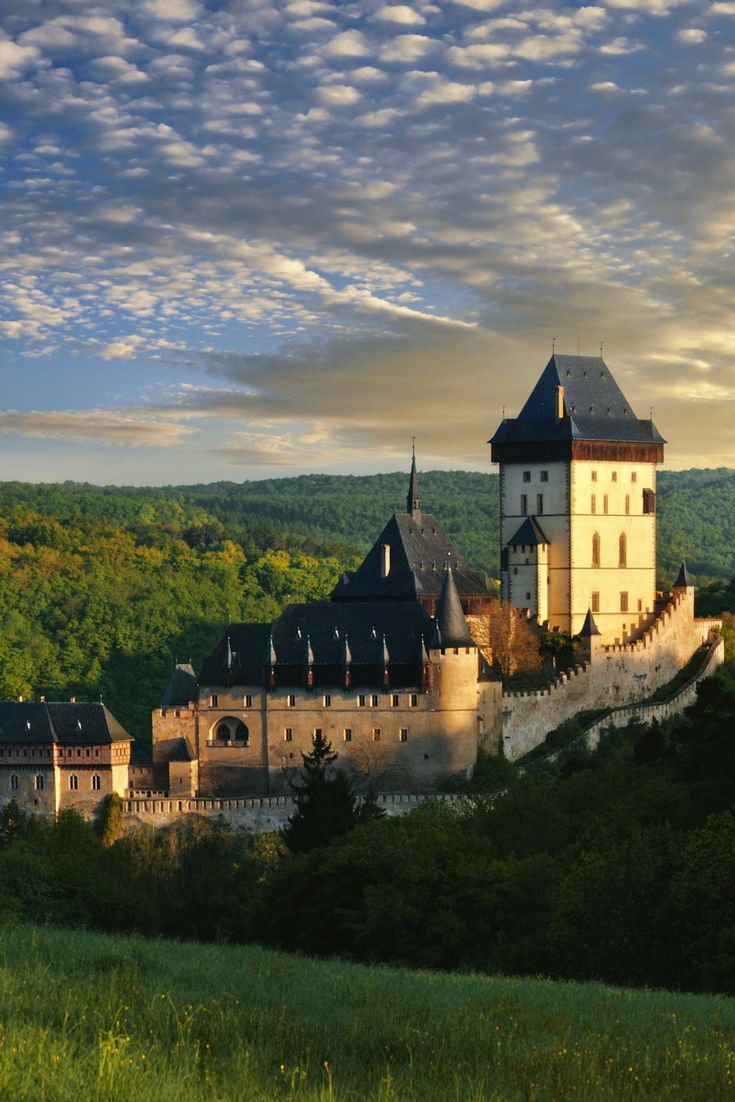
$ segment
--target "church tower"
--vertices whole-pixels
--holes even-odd
[[[491,458],[500,465],[501,571],[503,599],[561,630],[578,635],[591,611],[603,643],[626,642],[637,637],[654,614],[656,547],[656,465],[662,462],[664,442],[652,421],[637,418],[601,357],[553,355],[517,418],[503,420],[491,441]]]

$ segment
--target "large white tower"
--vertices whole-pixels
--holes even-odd
[[[663,459],[664,441],[652,421],[637,418],[601,357],[554,355],[550,360],[517,418],[503,420],[492,439],[492,460],[500,464],[501,569],[503,599],[520,608],[527,608],[550,627],[577,634],[590,610],[606,644],[634,639],[654,615],[656,551],[656,467]]]

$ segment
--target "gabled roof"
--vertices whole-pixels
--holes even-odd
[[[417,666],[422,642],[428,647],[433,632],[433,619],[420,604],[396,602],[361,603],[341,602],[290,605],[272,625],[252,624],[230,624],[203,663],[200,684],[214,687],[222,684],[223,659],[229,634],[232,649],[240,661],[234,665],[232,682],[236,685],[255,685],[263,683],[265,657],[271,631],[278,667],[305,667],[307,657],[307,638],[311,653],[311,663],[315,668],[328,667],[338,671],[344,669],[347,638],[350,667],[382,667],[386,648],[391,666]]]
[[[442,647],[472,647],[476,645],[471,635],[460,601],[454,581],[452,569],[448,568],[445,573],[445,579],[437,606],[436,621]]]
[[[102,703],[2,701],[0,705],[0,743],[54,744],[69,745],[104,745],[119,742],[134,742],[132,738]]]
[[[161,707],[185,706],[191,701],[196,701],[198,697],[198,684],[196,674],[190,663],[177,663],[169,679],[161,701]]]
[[[517,418],[504,419],[491,440],[492,444],[550,442],[568,440],[579,440],[660,444],[665,442],[652,421],[639,419],[625,398],[602,357],[590,357],[553,354]],[[563,418],[557,418],[557,395],[559,386],[563,388]]]
[[[395,514],[387,524],[358,569],[352,575],[344,575],[333,591],[332,598],[334,602],[361,600],[415,600],[418,596],[438,597],[443,585],[446,565],[451,564],[457,589],[461,596],[490,594],[492,591],[484,574],[469,567],[457,551],[437,519],[431,514]],[[383,559],[383,547],[386,543],[390,550],[390,568],[387,577],[382,577]]]
[[[506,546],[536,546],[540,544],[548,545],[550,542],[535,519],[531,517],[526,517],[519,528],[513,536],[507,541]]]

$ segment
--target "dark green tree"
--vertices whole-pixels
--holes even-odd
[[[299,779],[290,782],[297,808],[282,832],[283,841],[292,853],[307,853],[347,833],[359,824],[382,814],[374,798],[369,798],[361,805],[352,783],[343,772],[334,770],[333,766],[338,756],[319,729],[315,737],[312,752],[302,755],[303,765]]]

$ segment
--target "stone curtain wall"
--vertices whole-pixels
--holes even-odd
[[[230,826],[254,833],[276,831],[284,827],[295,807],[293,797],[284,795],[252,798],[191,798],[179,800],[153,794],[149,797],[140,796],[122,801],[124,821],[130,827],[147,826],[162,827],[184,815],[197,814],[212,818],[222,817]],[[465,797],[450,795],[403,794],[381,794],[376,799],[387,815],[398,815],[412,810],[429,798],[460,808]]]
[[[686,589],[678,592],[639,640],[631,644],[596,647],[590,661],[555,679],[547,689],[531,693],[504,693],[502,697],[502,742],[506,757],[515,761],[542,743],[550,732],[582,711],[626,706],[645,699],[672,679],[719,625],[719,621],[694,619],[694,589]]]
[[[617,709],[584,729],[581,735],[570,745],[576,745],[583,742],[591,749],[597,748],[604,733],[612,728],[626,727],[631,721],[638,720],[648,725],[655,720],[659,722],[679,714],[695,702],[699,683],[713,674],[719,666],[724,663],[724,639],[717,637],[711,642],[708,656],[698,671],[670,699],[659,703],[631,705]],[[535,759],[533,763],[553,761],[570,746],[547,752]]]

